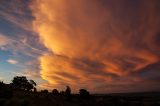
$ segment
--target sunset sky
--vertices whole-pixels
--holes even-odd
[[[75,93],[80,88],[84,88],[93,93],[132,92],[145,91],[155,91],[160,89],[160,0],[0,0],[0,79],[9,84],[14,76],[24,75],[36,81],[39,89],[51,89],[56,88],[60,90],[64,89],[66,85],[69,85]]]

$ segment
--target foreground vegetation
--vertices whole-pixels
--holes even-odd
[[[98,95],[90,95],[90,94],[87,90],[83,89],[81,89],[79,90],[79,94],[71,94],[71,88],[68,86],[67,86],[65,91],[63,91],[59,92],[57,89],[53,89],[52,92],[48,92],[48,90],[44,90],[37,92],[36,87],[36,83],[32,80],[27,80],[27,78],[25,77],[14,77],[11,84],[5,84],[2,82],[0,82],[0,106],[160,106],[160,93],[142,93],[122,94],[118,94]]]

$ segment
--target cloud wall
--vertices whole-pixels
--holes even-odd
[[[51,52],[40,57],[40,61],[41,77],[48,81],[50,88],[61,88],[66,85],[71,85],[74,90],[81,88],[86,88],[94,92],[112,92],[131,91],[142,90],[145,86],[152,85],[152,87],[145,90],[156,89],[157,82],[150,79],[149,74],[144,77],[139,74],[148,71],[148,66],[152,66],[152,71],[156,72],[160,70],[160,67],[153,65],[154,64],[159,64],[160,50],[160,16],[159,12],[160,10],[159,6],[160,2],[156,0],[149,1],[141,0],[130,1],[126,0],[117,1],[107,0],[36,0],[31,7],[35,19],[33,23],[34,30],[38,33],[42,43],[51,51]],[[144,83],[144,82],[148,81],[148,83]],[[134,84],[135,88],[132,88]],[[143,84],[139,84],[143,82]]]

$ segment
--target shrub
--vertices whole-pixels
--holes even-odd
[[[59,93],[57,89],[53,89],[52,92],[53,95],[59,95]]]
[[[48,94],[48,90],[44,89],[46,90],[41,90],[41,93]]]
[[[89,97],[90,95],[90,94],[87,90],[83,89],[80,89],[79,92],[80,96],[85,99]]]

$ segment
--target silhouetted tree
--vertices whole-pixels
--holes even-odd
[[[28,82],[27,84],[26,82],[26,86],[25,90],[30,91],[35,88],[33,86],[33,85]]]
[[[66,95],[66,100],[69,101],[71,100],[71,88],[68,86],[66,86],[65,97]]]
[[[90,93],[85,89],[80,89],[79,92],[80,96],[85,99],[89,97],[90,95]]]
[[[37,90],[38,89],[34,88],[33,92],[37,92]]]
[[[64,91],[60,91],[61,96],[62,95],[65,95],[65,92]]]
[[[34,80],[29,80],[28,84],[29,88],[28,86],[29,90],[28,88],[29,91],[33,89],[35,92],[36,88],[36,84],[37,85]]]
[[[52,92],[53,95],[59,95],[59,93],[57,89],[53,89]]]
[[[41,90],[41,93],[46,94],[48,94],[48,90],[46,88],[45,90]]]
[[[32,84],[34,86],[38,85],[34,82],[36,81],[31,80],[29,81],[31,85]]]
[[[71,88],[68,86],[66,86],[66,89],[65,94],[67,95],[71,95]]]
[[[29,91],[33,89],[34,90],[36,86],[36,84],[33,80],[29,80],[28,84],[26,84],[27,90]]]
[[[28,81],[26,77],[24,76],[17,76],[15,77],[14,77],[11,84],[14,88],[19,89],[25,90],[29,91],[35,88],[36,84],[33,80]]]
[[[8,84],[3,83],[3,81],[0,81],[0,98],[7,98],[8,99],[12,97],[13,95],[13,93]]]
[[[0,84],[4,84],[3,81],[0,81]]]
[[[3,81],[0,81],[0,89],[4,88],[4,84]]]
[[[28,81],[26,77],[24,76],[17,76],[15,77],[14,77],[11,84],[16,88],[18,89],[22,89],[25,90],[28,83]]]

